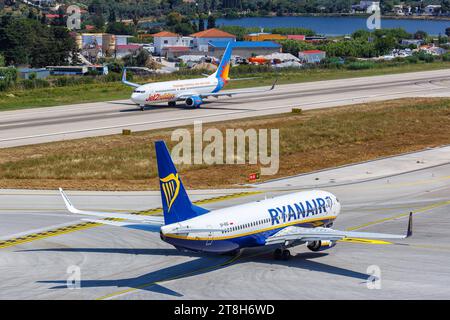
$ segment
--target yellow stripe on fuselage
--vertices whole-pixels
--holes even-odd
[[[217,237],[207,237],[185,236],[173,234],[165,234],[166,237],[178,239],[191,240],[205,241],[218,240],[224,240],[236,238],[260,233],[276,229],[282,228],[299,224],[329,220],[335,220],[337,216],[331,216],[327,217],[321,217],[302,220],[297,220],[287,223],[275,225],[262,229],[255,230],[234,235]]]

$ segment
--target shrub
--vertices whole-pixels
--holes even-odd
[[[419,58],[417,56],[413,55],[411,56],[409,56],[405,58],[408,63],[411,63],[415,64],[419,62]]]
[[[413,54],[419,59],[419,60],[424,61],[428,63],[433,62],[435,60],[434,56],[430,54],[423,51],[419,51],[419,52]]]
[[[17,80],[17,70],[14,68],[0,68],[0,91],[4,91],[6,90],[15,84]]]
[[[46,88],[50,86],[50,83],[46,80],[42,79],[38,79],[34,78],[36,79],[26,79],[22,80],[18,83],[19,87],[23,88],[24,89],[31,89],[42,88]]]
[[[450,52],[448,52],[443,55],[442,56],[442,60],[445,61],[450,61]]]
[[[371,61],[361,61],[357,62],[353,62],[348,64],[347,67],[348,70],[357,70],[370,69],[375,67],[375,63]]]

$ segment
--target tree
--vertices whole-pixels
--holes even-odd
[[[448,37],[450,37],[450,27],[446,28],[445,32]]]
[[[150,55],[149,54],[147,50],[141,49],[138,53],[136,57],[136,62],[138,66],[145,67]]]
[[[127,25],[121,22],[110,22],[107,27],[106,30],[106,32],[110,34],[121,35],[133,35],[135,32],[133,26]]]
[[[387,53],[391,50],[394,49],[397,44],[397,42],[395,38],[391,36],[382,36],[384,37],[377,38],[375,41],[375,48],[378,52],[378,55],[383,55]]]
[[[414,39],[419,39],[423,40],[427,38],[428,34],[425,31],[419,30],[418,31],[414,33]]]
[[[0,52],[4,57],[6,65],[21,64],[28,64],[34,67],[41,67],[49,65],[65,65],[69,64],[71,58],[77,56],[77,46],[73,37],[70,36],[69,32],[65,27],[53,26],[48,26],[36,20],[7,15],[0,18]]]
[[[116,22],[117,18],[116,20],[116,14],[114,9],[111,9],[110,12],[108,20],[110,22]]]
[[[200,16],[199,21],[198,31],[204,31],[205,29],[205,23],[203,17],[201,17]]]
[[[92,20],[93,24],[98,31],[103,31],[105,24],[105,20],[102,14],[97,14],[93,16]]]
[[[207,25],[207,29],[215,28],[216,26],[216,20],[214,16],[213,15],[209,15],[208,18]]]
[[[5,60],[4,56],[0,54],[0,67],[4,67],[5,65]]]

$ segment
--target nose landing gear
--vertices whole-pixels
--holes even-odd
[[[145,111],[145,105],[141,105],[139,106],[141,111]]]
[[[285,261],[290,259],[291,255],[289,250],[285,249],[277,248],[274,252],[274,259],[277,260],[283,260]]]

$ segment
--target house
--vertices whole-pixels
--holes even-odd
[[[277,52],[281,52],[281,45],[277,43],[270,41],[236,41],[233,46],[233,55],[248,59],[249,57],[261,55],[268,55]],[[214,57],[219,58],[224,54],[225,49],[230,41],[211,41],[209,44],[209,55]]]
[[[236,41],[236,36],[232,34],[223,31],[215,28],[205,30],[190,35],[193,39],[193,46],[199,51],[208,52],[209,48],[209,42],[223,42]]]
[[[304,35],[287,35],[287,39],[289,40],[304,41],[306,40],[306,36]]]
[[[416,47],[417,48],[423,44],[424,42],[424,40],[420,39],[402,39],[401,41],[401,45],[406,46],[410,46],[412,45]]]
[[[154,39],[154,43],[155,51],[156,54],[161,54],[164,48],[169,47],[178,46],[182,45],[180,43],[181,37],[180,35],[167,31],[162,31],[152,35]]]
[[[355,11],[362,11],[366,12],[371,11],[380,11],[380,2],[378,1],[369,1],[362,0],[359,4],[353,5],[352,4],[352,9]]]
[[[245,36],[244,35],[244,40],[247,41],[269,41],[286,40],[287,38],[287,36],[282,35],[278,34],[274,34],[261,32],[262,33],[252,33]]]
[[[424,14],[427,15],[439,15],[441,12],[441,5],[427,5],[424,9]]]
[[[189,51],[193,46],[193,37],[184,37],[180,35],[167,31],[162,31],[152,35],[154,40],[154,49],[155,53],[159,55],[164,55],[168,53],[166,52],[180,50],[182,46],[184,51]],[[177,48],[175,49],[168,49],[170,48]]]
[[[174,60],[180,57],[180,56],[187,55],[192,53],[191,48],[186,46],[172,46],[168,47],[162,48],[161,55],[165,57],[170,61]]]
[[[84,75],[89,72],[88,71],[88,67],[86,66],[48,66],[45,68],[49,70],[51,75]]]
[[[403,5],[401,4],[397,4],[399,5],[394,5],[392,11],[392,12],[396,14],[394,15],[400,16],[404,16],[405,14],[403,10]]]
[[[33,74],[36,79],[43,79],[47,78],[50,74],[50,72],[45,68],[19,68],[18,71],[19,78],[24,79],[30,79]]]
[[[142,44],[124,44],[120,45],[116,45],[114,54],[116,58],[122,58],[126,56],[131,54],[135,55],[143,46]]]
[[[317,63],[321,62],[325,57],[326,59],[326,53],[325,51],[317,50],[307,50],[299,52],[299,58],[301,62],[306,63]]]
[[[133,36],[125,35],[115,35],[104,33],[82,33],[81,36],[81,40],[77,41],[79,47],[82,51],[82,54],[87,57],[88,55],[93,60],[96,58],[115,55],[119,57],[132,53],[136,48],[132,46],[128,47],[128,40]]]
[[[45,18],[49,20],[59,19],[62,16],[59,14],[53,14],[47,13],[46,15],[45,13]]]

